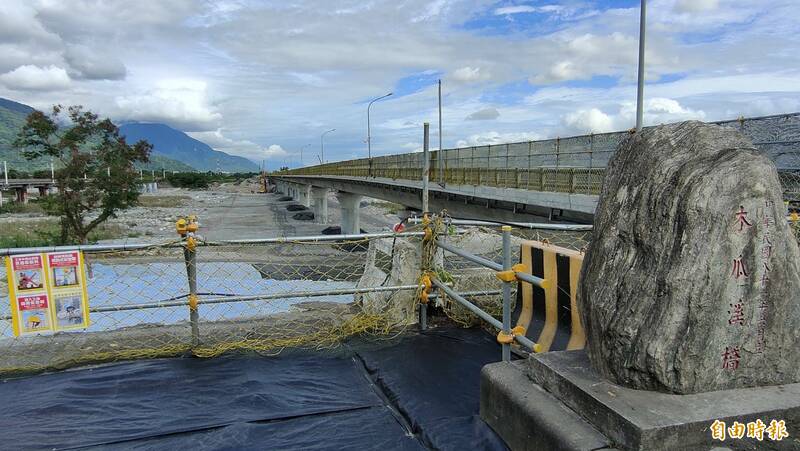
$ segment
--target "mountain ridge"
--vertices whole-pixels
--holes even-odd
[[[120,134],[126,137],[129,144],[143,139],[155,145],[149,162],[136,165],[137,169],[161,171],[161,170],[186,172],[197,171],[214,171],[218,169],[233,172],[254,172],[258,170],[258,166],[250,160],[215,150],[206,144],[187,135],[181,131],[160,123],[149,123],[131,122],[120,125]],[[19,149],[13,148],[13,143],[20,129],[24,126],[27,115],[34,111],[34,108],[19,102],[0,97],[0,161],[7,161],[9,169],[24,172],[31,172],[49,169],[50,165],[49,159],[27,160]]]
[[[257,172],[259,168],[255,163],[243,157],[233,155],[213,149],[209,145],[163,123],[135,122],[130,122],[120,125],[120,134],[126,136],[129,142],[133,142],[144,139],[152,144],[154,152],[190,165],[195,168],[202,171]]]

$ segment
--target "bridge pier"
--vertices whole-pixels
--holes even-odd
[[[15,188],[16,200],[19,203],[28,204],[27,187],[21,187],[19,188]]]
[[[340,205],[341,211],[341,232],[344,234],[355,234],[360,233],[360,228],[359,207],[362,195],[347,192],[339,191],[336,195]]]
[[[328,201],[327,196],[328,192],[328,188],[312,187],[311,191],[313,202],[313,209],[316,222],[323,224],[327,224],[328,210]]]
[[[301,204],[308,208],[311,207],[312,195],[312,185],[300,185],[299,194],[300,199],[299,200]]]

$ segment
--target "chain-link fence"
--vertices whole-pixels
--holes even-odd
[[[606,166],[619,144],[629,135],[627,131],[533,141],[430,151],[430,181],[458,190],[459,186],[481,186],[576,194],[599,195]],[[784,188],[785,199],[800,206],[800,113],[714,122],[719,125],[738,129],[752,141],[755,147],[775,163]],[[335,162],[281,172],[288,175],[301,175],[357,177],[373,177],[396,180],[421,181],[424,154],[417,152]]]
[[[397,304],[407,303],[413,309],[416,284],[398,285],[394,275],[404,264],[419,275],[419,245],[422,233],[412,231],[400,234],[367,234],[348,236],[324,236],[208,243],[195,240],[190,247],[184,242],[145,246],[86,246],[82,248],[85,261],[87,290],[90,301],[90,325],[84,330],[15,337],[10,303],[3,303],[0,309],[0,373],[26,372],[69,367],[83,363],[189,354],[206,358],[237,349],[274,354],[287,347],[326,347],[356,333],[384,335],[408,324],[407,318],[388,311]],[[4,249],[3,263],[14,255],[64,249]],[[8,300],[10,277],[0,278],[0,295]],[[382,303],[369,298],[380,294]]]

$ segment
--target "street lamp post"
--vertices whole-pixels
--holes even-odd
[[[377,102],[378,100],[387,98],[394,93],[390,93],[371,100],[367,106],[367,157],[372,160],[372,134],[370,133],[369,116],[369,110],[373,103]]]
[[[377,101],[390,96],[394,94],[391,92],[387,94],[380,97],[376,98],[369,102],[367,110],[367,121],[368,135],[367,139],[368,149],[368,156],[370,163],[370,170],[371,168],[371,139],[370,116],[370,109],[372,104]]]
[[[301,146],[300,151],[301,168],[302,167],[304,167],[303,154],[303,149],[310,146],[312,144],[308,144]]]
[[[643,124],[643,104],[644,88],[645,66],[645,48],[646,26],[646,0],[641,0],[640,7],[640,21],[639,44],[638,80],[637,87],[637,102],[636,125],[636,130],[637,132],[641,131]]]
[[[320,149],[320,161],[323,165],[325,161],[324,156],[324,136],[328,133],[332,132],[336,130],[337,129],[333,128],[322,133],[320,141],[321,146]]]

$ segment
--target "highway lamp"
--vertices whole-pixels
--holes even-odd
[[[300,147],[300,159],[301,167],[304,167],[303,153],[303,149],[304,149],[311,146],[311,144],[307,144]]]
[[[370,115],[370,109],[373,103],[384,98],[385,98],[390,96],[394,94],[391,92],[380,97],[374,99],[369,102],[367,110],[367,128],[368,134],[367,138],[368,150],[368,157],[371,161],[371,138]]]
[[[324,155],[324,136],[327,134],[336,130],[337,129],[333,128],[322,133],[320,141],[320,146],[321,144],[320,151],[320,160],[321,164],[324,164],[325,160]]]

